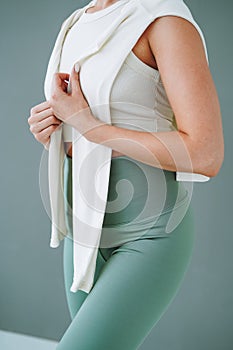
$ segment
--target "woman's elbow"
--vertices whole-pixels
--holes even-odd
[[[212,156],[211,157],[209,152],[206,156],[203,154],[207,154],[204,152],[202,153],[202,157],[198,156],[198,160],[196,163],[195,172],[201,174],[202,174],[211,178],[217,176],[221,169],[224,161],[224,147],[222,147],[220,151],[219,149],[214,152]]]
[[[224,154],[220,156],[216,159],[216,160],[213,165],[212,171],[210,175],[213,175],[209,177],[213,177],[217,176],[221,169],[224,161]]]

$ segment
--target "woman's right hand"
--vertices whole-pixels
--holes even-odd
[[[28,123],[30,126],[30,130],[34,136],[36,140],[43,144],[46,149],[48,150],[50,141],[50,136],[59,126],[63,122],[54,116],[52,108],[50,106],[48,101],[45,101],[31,108],[30,113],[31,113],[28,119]]]

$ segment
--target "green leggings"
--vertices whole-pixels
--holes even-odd
[[[72,321],[57,346],[58,350],[134,350],[138,349],[152,329],[165,312],[177,293],[187,270],[192,254],[194,243],[194,220],[192,208],[190,204],[182,220],[174,230],[168,234],[160,234],[165,221],[158,222],[149,230],[150,234],[142,235],[136,239],[110,247],[99,247],[94,282],[93,286],[89,294],[79,290],[75,293],[70,292],[73,274],[73,246],[71,237],[67,236],[64,240],[64,280],[68,306]],[[124,176],[126,175],[126,163],[128,157],[119,159],[114,159],[113,164],[108,199],[112,200],[114,182],[121,172],[118,164],[125,165]],[[65,168],[65,196],[71,204],[71,173],[72,159],[67,156]],[[174,179],[174,173],[165,171],[168,183],[173,185],[168,192],[168,197],[173,192],[172,188],[176,191],[179,184]],[[67,224],[72,232],[71,217],[67,210]],[[105,222],[109,223],[105,226],[110,228],[109,217],[106,213]],[[128,211],[121,210],[123,218],[126,213]],[[137,176],[134,170],[130,176]],[[154,168],[155,174],[161,170]],[[161,215],[164,221],[167,214]],[[160,227],[159,235],[156,227]],[[116,216],[119,221],[119,211]]]

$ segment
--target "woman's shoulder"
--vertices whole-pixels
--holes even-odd
[[[182,0],[139,0],[141,5],[148,11],[150,16],[152,19],[148,33],[153,33],[151,32],[155,31],[158,26],[153,24],[163,17],[173,16],[171,19],[165,18],[161,21],[165,26],[175,22],[185,25],[185,20],[187,27],[191,25],[195,28],[199,35],[202,41],[204,48],[206,56],[208,62],[208,56],[207,47],[204,34],[202,30],[196,20],[193,16],[191,10],[186,3]]]

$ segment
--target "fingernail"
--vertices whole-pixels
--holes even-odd
[[[75,64],[75,71],[78,72],[79,72],[80,66],[78,62],[76,63]]]

